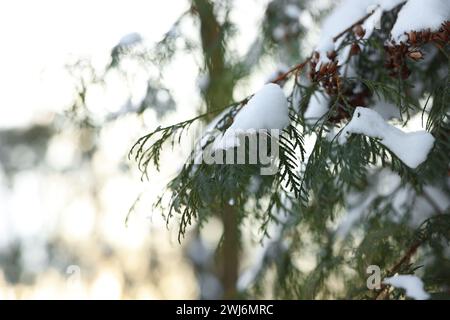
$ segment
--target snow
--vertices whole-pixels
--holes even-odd
[[[391,34],[392,39],[397,42],[405,40],[405,32],[416,31],[420,31],[428,29],[432,31],[438,30],[443,22],[450,19],[450,0],[409,0],[402,8],[398,15],[397,20],[392,29]]]
[[[337,49],[340,43],[334,43],[333,39],[337,34],[350,26],[356,21],[364,16],[367,12],[367,8],[377,2],[373,0],[345,0],[340,3],[324,21],[319,42],[315,50],[320,53],[320,61],[317,66],[320,68],[321,63],[326,63],[330,61],[326,56],[327,52]]]
[[[321,56],[326,55],[326,52],[334,49],[333,38],[336,35],[347,28],[367,13],[367,7],[373,4],[374,0],[345,0],[340,3],[324,21],[321,32],[320,40],[316,50],[320,52]]]
[[[349,135],[353,133],[358,134],[363,134],[370,137],[382,139],[379,141],[390,150],[403,162],[410,168],[416,168],[425,161],[434,144],[434,137],[429,133],[425,131],[419,131],[407,133],[385,122],[381,115],[375,111],[364,107],[357,107],[353,115],[352,119],[342,131],[338,139],[340,144],[346,143]]]
[[[378,3],[383,10],[384,11],[389,11],[391,10],[398,5],[405,1],[406,0],[379,0]]]
[[[425,300],[430,298],[430,296],[424,289],[424,285],[422,281],[419,277],[412,275],[394,275],[396,276],[385,278],[383,283],[391,285],[395,287],[405,289],[407,296],[416,300]]]
[[[380,7],[375,7],[374,9],[374,13],[368,18],[363,22],[362,26],[365,31],[365,33],[363,37],[363,39],[369,39],[375,29],[380,27],[381,18],[383,13],[383,9]]]
[[[396,6],[405,0],[344,0],[339,3],[331,13],[323,22],[320,39],[315,51],[320,52],[320,60],[316,68],[320,68],[320,64],[330,62],[326,55],[327,52],[338,49],[342,40],[342,36],[335,44],[332,39],[338,34],[346,29],[370,12],[374,11],[373,15],[367,19],[363,24],[363,28],[366,30],[365,39],[369,38],[373,31],[378,26],[383,12],[391,10]],[[342,54],[338,59],[341,64],[348,58],[349,48],[347,48],[342,52],[347,54],[346,55]]]
[[[131,46],[138,43],[142,41],[142,38],[140,34],[136,32],[132,32],[123,36],[119,41],[119,45],[122,46],[126,47],[127,46]]]
[[[342,0],[335,8],[323,23],[319,42],[315,50],[321,54],[317,67],[317,71],[323,63],[328,63],[327,52],[337,50],[341,44],[343,36],[334,43],[333,38],[338,34],[369,13],[373,11],[373,14],[362,23],[362,26],[365,31],[364,39],[368,39],[376,28],[379,28],[380,23],[383,12],[389,11],[398,5],[406,1],[402,0]],[[391,32],[392,39],[397,42],[405,40],[405,33],[413,30],[418,31],[429,29],[432,31],[438,30],[444,21],[450,20],[450,1],[446,0],[408,0],[400,11],[396,22]],[[348,57],[350,44],[340,52],[342,53],[338,57],[339,64],[344,63]]]
[[[226,149],[241,145],[239,144],[239,134],[245,132],[249,132],[258,130],[283,129],[290,123],[288,112],[288,102],[281,88],[276,84],[271,83],[263,86],[236,115],[233,123],[226,131],[221,139],[217,140],[214,146],[215,149]]]
[[[322,116],[326,114],[329,109],[329,105],[330,99],[328,95],[321,93],[316,93],[312,95],[307,108],[304,114],[305,119],[308,124],[313,125],[317,123],[322,117]]]
[[[210,140],[211,139],[215,138],[218,130],[217,128],[224,120],[225,115],[230,112],[230,108],[227,108],[214,118],[206,127],[202,132],[201,138],[196,141],[195,147],[195,151],[193,152],[194,156],[194,164],[201,164],[203,159],[203,155],[204,149],[207,145]]]
[[[344,30],[373,10],[373,14],[363,22],[362,26],[366,32],[363,39],[368,39],[379,25],[383,12],[389,11],[398,5],[406,1],[402,0],[344,0],[338,5],[325,20],[322,26],[322,30],[319,42],[316,49],[320,54],[320,62],[323,63],[330,62],[325,54],[329,51],[336,50],[340,45],[339,41],[333,44],[333,38],[340,32]],[[402,8],[391,32],[392,39],[397,42],[405,40],[405,32],[413,31],[419,31],[429,29],[434,32],[439,29],[444,21],[450,20],[450,1],[446,0],[408,0]],[[320,69],[320,63],[317,65]]]
[[[269,74],[270,75],[266,78],[265,83],[269,83],[273,82],[279,78],[282,75],[289,71],[289,67],[286,65],[282,64],[275,68],[275,69],[276,70]]]

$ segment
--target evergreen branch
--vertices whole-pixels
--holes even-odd
[[[292,67],[286,72],[280,75],[274,80],[271,82],[276,83],[281,82],[285,80],[293,73],[297,73],[297,72],[302,70],[306,64],[310,62],[312,58],[312,56],[310,56],[304,61]],[[335,42],[340,38],[346,34],[352,31],[354,27],[361,24],[370,17],[374,14],[375,10],[372,10],[372,11],[368,13],[364,16],[352,24],[347,28],[340,32],[334,37],[333,38],[333,42]],[[404,5],[405,3],[406,2],[402,2],[393,9],[394,10]]]
[[[172,146],[174,143],[175,134],[178,134],[178,142],[179,144],[183,133],[187,129],[196,121],[229,108],[230,108],[230,112],[224,115],[224,119],[228,114],[232,114],[237,109],[245,104],[250,97],[244,99],[229,106],[207,112],[187,120],[169,126],[156,128],[155,130],[139,138],[131,148],[128,154],[128,158],[129,160],[135,151],[134,160],[138,163],[138,167],[142,174],[141,180],[145,175],[148,179],[147,169],[151,161],[159,171],[159,159],[161,150],[163,145],[167,140],[172,139]],[[157,134],[160,134],[160,138],[156,140],[153,144],[146,148],[148,141]]]
[[[398,261],[388,272],[386,277],[392,276],[396,274],[403,266],[405,264],[409,263],[409,262],[412,257],[417,251],[420,246],[425,242],[425,239],[421,239],[413,243],[406,251],[406,252]],[[389,293],[389,291],[390,285],[381,284],[381,290],[379,291],[375,297],[375,300],[382,300],[386,299]]]
[[[350,26],[339,33],[334,37],[333,38],[333,42],[335,42],[340,38],[347,33],[352,31],[354,27],[361,24],[370,17],[374,14],[375,10],[372,10],[372,11],[368,13],[364,16],[352,24]]]
[[[371,166],[388,167],[401,176],[403,182],[410,182],[415,195],[422,195],[436,213],[441,214],[438,204],[422,189],[425,183],[440,181],[431,179],[431,173],[444,169],[447,176],[449,143],[448,89],[439,85],[427,99],[434,102],[428,117],[427,126],[436,138],[436,143],[427,163],[414,172],[408,168],[391,152],[375,139],[362,136],[354,136],[351,143],[339,147],[323,135],[330,127],[348,118],[356,105],[365,105],[373,96],[393,102],[399,107],[402,114],[413,108],[418,109],[417,103],[408,93],[410,83],[401,78],[388,78],[380,62],[382,54],[368,66],[363,55],[351,61],[365,66],[366,72],[353,78],[341,73],[335,56],[330,63],[321,65],[319,72],[313,64],[319,62],[318,55],[314,55],[295,65],[272,81],[281,85],[294,74],[294,86],[288,101],[293,112],[294,91],[298,88],[301,100],[298,114],[290,114],[291,122],[279,139],[279,170],[275,176],[265,181],[254,196],[246,189],[249,185],[249,178],[255,172],[248,166],[224,166],[184,165],[181,171],[169,184],[167,189],[172,191],[166,223],[176,213],[179,220],[178,239],[179,243],[194,219],[198,221],[199,226],[219,207],[227,206],[230,199],[239,204],[232,212],[240,219],[246,215],[246,205],[255,199],[256,215],[262,223],[261,229],[268,237],[267,226],[270,221],[278,221],[276,214],[283,211],[293,213],[279,194],[286,193],[290,205],[299,203],[302,210],[301,221],[293,221],[291,225],[297,229],[308,228],[323,251],[324,233],[315,232],[326,229],[340,206],[345,204],[344,197],[351,188],[359,189],[368,187],[370,183],[368,174]],[[144,175],[151,160],[158,167],[160,151],[165,140],[181,135],[196,120],[219,109],[165,128],[158,127],[154,132],[140,138],[131,149],[129,157],[133,154]],[[305,156],[303,136],[296,126],[307,129],[300,113],[305,110],[311,96],[317,88],[323,88],[334,103],[312,128],[317,138],[304,170],[301,161],[305,163]],[[381,251],[383,259],[396,262],[387,274],[405,272],[412,258],[422,244],[431,239],[437,228],[430,222],[420,229],[417,238],[405,245],[410,245],[398,260],[397,250]],[[307,279],[312,285],[313,298],[318,293],[319,285],[323,285],[328,273],[345,259],[334,254],[329,241],[326,255],[321,255],[315,271]],[[350,32],[372,15],[372,11],[336,36],[333,41],[346,37],[336,52],[351,44],[369,45],[376,39],[379,43],[377,49],[384,49],[377,35],[366,41],[356,39]],[[298,75],[303,69],[311,62],[311,86],[301,86]],[[378,239],[390,233],[378,225],[379,229],[374,228],[376,235],[365,237],[365,249],[370,249],[373,237]],[[385,202],[388,196],[380,196],[373,200],[377,218],[390,210],[380,206],[379,202]],[[246,103],[248,98],[235,104],[235,108],[222,118],[234,116],[233,112]],[[162,136],[147,149],[148,142],[157,134]],[[223,121],[215,127],[223,131],[228,122]],[[386,240],[384,245],[392,245],[400,236],[396,235],[393,240]],[[357,97],[356,85],[362,88],[362,98]],[[203,32],[215,32],[215,28],[203,28]],[[301,201],[296,201],[288,192],[292,192]],[[222,105],[211,101],[207,105]],[[190,152],[192,157],[196,155],[196,149]],[[267,210],[260,215],[268,201]],[[312,201],[308,201],[308,195],[312,194]],[[373,48],[363,48],[364,53]],[[218,91],[211,91],[211,98]],[[387,286],[383,286],[383,290],[388,293]],[[212,80],[215,85],[221,82]],[[411,233],[409,229],[403,235]]]
[[[353,30],[353,28],[365,22],[368,18],[372,16],[376,10],[375,9],[373,10],[351,25],[346,29],[341,32],[333,38],[334,43],[335,42],[344,35],[349,32]],[[406,1],[403,1],[403,2],[399,4],[390,11],[395,11],[406,3]]]
[[[289,189],[289,192],[294,192],[295,197],[303,199],[307,192],[302,188],[301,181],[299,174],[299,167],[300,163],[295,151],[299,149],[301,158],[304,162],[304,157],[305,151],[303,147],[303,137],[294,126],[291,125],[283,131],[288,135],[290,139],[282,135],[279,141],[280,151],[279,157],[280,163],[280,181],[285,181],[285,187]]]
[[[140,200],[143,194],[143,192],[141,192],[135,199],[133,202],[133,203],[129,209],[125,219],[125,226],[128,226],[128,222],[132,212],[134,212],[137,204]]]
[[[416,253],[420,246],[421,246],[431,239],[435,233],[445,236],[450,240],[450,213],[447,212],[443,214],[441,213],[434,216],[430,218],[425,220],[421,225],[417,231],[416,240],[412,244],[401,257],[387,273],[386,277],[390,277],[401,271],[404,265],[409,264],[410,260]],[[374,298],[377,300],[381,300],[386,299],[389,293],[388,291],[391,285],[386,285],[382,284],[381,289]],[[438,229],[434,230],[436,226]]]

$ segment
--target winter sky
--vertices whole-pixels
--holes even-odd
[[[185,2],[177,0],[154,1],[150,0],[98,0],[94,1],[82,0],[44,0],[40,1],[18,0],[18,1],[0,1],[0,38],[2,42],[2,50],[0,56],[0,85],[2,89],[0,95],[0,127],[24,126],[39,109],[58,108],[70,99],[70,87],[65,80],[64,65],[70,57],[92,56],[98,59],[105,59],[112,48],[124,34],[137,31],[150,41],[155,41],[166,31],[181,12],[187,8]]]

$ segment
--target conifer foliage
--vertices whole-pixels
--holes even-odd
[[[196,123],[203,120],[209,123],[209,131],[195,145],[188,159],[168,186],[163,197],[155,205],[162,208],[168,221],[177,220],[180,242],[189,240],[189,227],[203,227],[222,207],[231,206],[236,214],[240,241],[244,241],[242,235],[249,232],[247,221],[258,227],[261,245],[255,245],[256,258],[241,266],[237,287],[239,297],[388,299],[411,298],[450,298],[450,77],[450,4],[444,0],[422,1],[360,1],[346,0],[338,3],[323,21],[320,39],[314,52],[307,56],[298,53],[299,40],[308,29],[301,22],[311,1],[273,0],[268,6],[261,34],[242,61],[228,61],[227,73],[221,80],[233,82],[248,75],[264,56],[273,56],[292,67],[279,70],[268,80],[282,87],[289,105],[290,124],[284,128],[278,140],[279,152],[275,162],[278,168],[274,175],[260,175],[260,164],[217,164],[195,163],[195,157],[233,124],[235,117],[252,99],[253,94],[230,105],[218,105],[198,116],[167,127],[160,127],[139,139],[130,151],[144,177],[150,166],[160,167],[160,155],[168,144],[177,148],[185,132],[194,128]],[[423,284],[424,294],[407,288],[401,280],[382,280],[397,275],[416,275],[412,279]],[[164,60],[173,53],[172,32],[157,47],[155,56]],[[367,288],[368,266],[378,266],[381,272],[379,286]],[[226,20],[217,30],[224,33],[219,39],[222,50],[227,50],[227,41],[232,34]],[[196,16],[201,9],[196,7],[195,3],[185,16]],[[115,56],[114,63],[119,63],[120,57]],[[242,244],[240,255],[246,250]]]

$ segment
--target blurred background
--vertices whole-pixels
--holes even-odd
[[[64,299],[69,298],[119,299],[192,298],[220,296],[220,286],[212,275],[199,276],[199,267],[208,257],[208,250],[218,243],[222,224],[213,218],[202,231],[203,242],[185,241],[180,245],[177,241],[177,226],[168,225],[159,210],[153,209],[152,204],[183,161],[188,149],[176,148],[163,154],[161,172],[154,171],[143,181],[134,161],[126,157],[136,139],[156,128],[192,117],[208,105],[208,85],[212,70],[208,69],[207,30],[215,30],[208,17],[192,7],[191,1],[177,0],[91,0],[0,1],[0,37],[2,44],[0,65],[0,299]],[[232,85],[223,85],[231,91],[230,98],[239,99],[254,91],[272,77],[311,52],[317,38],[320,17],[329,9],[331,1],[246,0],[242,1],[214,1],[214,18],[221,28],[226,70],[232,72]],[[243,266],[252,264],[243,260]]]

